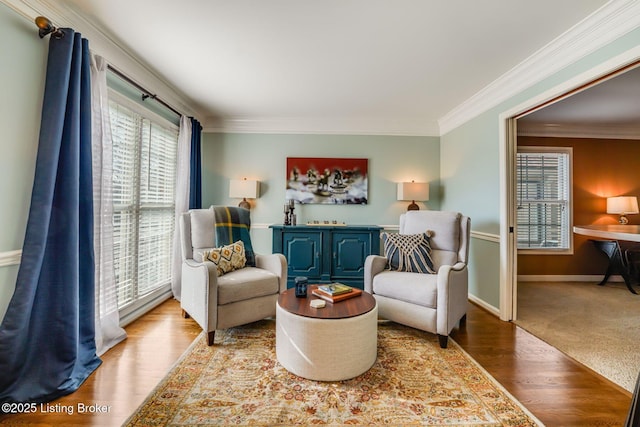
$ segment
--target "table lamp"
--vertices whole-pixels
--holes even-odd
[[[607,198],[607,213],[612,214],[620,214],[619,223],[622,224],[628,224],[628,220],[626,215],[631,214],[638,214],[639,212],[637,197],[633,196],[620,196],[616,197],[611,197]]]
[[[417,183],[414,181],[409,182],[402,182],[397,184],[397,200],[402,201],[411,201],[412,203],[408,206],[407,210],[419,210],[419,206],[415,202],[416,200],[421,201],[425,201],[429,200],[429,187],[428,183]]]
[[[230,180],[230,184],[229,195],[230,198],[241,198],[243,199],[238,206],[247,209],[252,208],[246,198],[257,198],[259,194],[259,181],[253,180],[248,180],[245,178],[242,180]]]

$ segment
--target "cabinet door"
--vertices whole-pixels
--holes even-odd
[[[365,259],[371,252],[371,237],[370,233],[366,232],[359,233],[355,232],[334,232],[333,236],[332,249],[333,258],[332,263],[332,276],[339,278],[352,278],[363,279]]]
[[[321,233],[289,232],[285,232],[283,236],[283,251],[288,263],[288,274],[289,278],[288,282],[292,282],[295,276],[305,276],[311,279],[320,277],[322,264],[321,259],[321,251],[322,237]]]

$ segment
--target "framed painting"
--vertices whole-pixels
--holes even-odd
[[[290,157],[287,161],[286,196],[287,200],[293,200],[303,204],[367,204],[368,194],[368,159],[356,158],[312,158]]]

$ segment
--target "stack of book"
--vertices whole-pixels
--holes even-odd
[[[316,296],[332,303],[338,302],[347,299],[358,296],[362,294],[362,290],[339,283],[331,283],[333,284],[320,285],[315,289],[313,289],[312,294]]]

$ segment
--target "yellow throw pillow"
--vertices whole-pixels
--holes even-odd
[[[217,268],[217,275],[221,276],[232,271],[239,269],[244,268],[246,264],[246,260],[244,244],[241,240],[232,244],[212,249],[203,253],[203,257],[205,260],[213,262]]]

